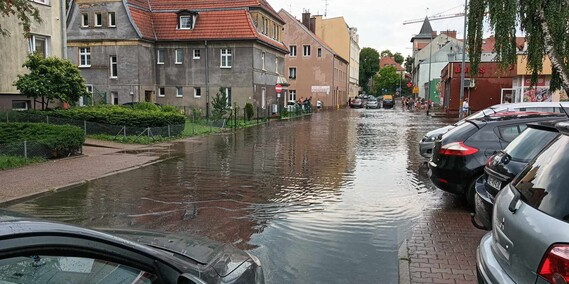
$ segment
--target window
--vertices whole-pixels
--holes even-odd
[[[319,48],[317,50],[317,55],[318,57],[322,57],[322,50],[323,49]]]
[[[93,85],[87,84],[86,87],[87,95],[81,96],[79,99],[79,106],[92,105],[93,103],[92,97],[93,93]]]
[[[524,125],[511,125],[507,126],[497,127],[500,134],[500,138],[505,141],[507,142],[511,142],[527,127]],[[521,127],[522,129],[519,128]]]
[[[296,45],[291,45],[290,48],[290,56],[292,57],[296,57],[297,53],[297,49]]]
[[[87,93],[92,94],[93,94],[93,85],[86,85],[86,89]]]
[[[175,52],[175,64],[182,64],[183,62],[183,53],[182,49],[176,49]]]
[[[47,37],[32,35],[29,39],[29,52],[38,54],[45,58],[50,55],[49,54],[49,38]]]
[[[221,88],[222,90],[225,94],[227,98],[226,103],[227,101],[227,106],[231,107],[232,100],[231,95],[231,88],[229,87],[223,87]]]
[[[110,78],[117,78],[118,76],[118,68],[117,57],[116,55],[114,56],[110,56]]]
[[[193,52],[193,59],[200,59],[200,50],[198,49],[194,49]]]
[[[307,57],[311,55],[311,46],[309,45],[303,45],[303,56]]]
[[[91,51],[89,47],[85,48],[79,48],[80,62],[79,67],[90,67],[91,65]]]
[[[290,67],[289,70],[289,78],[292,79],[296,79],[297,74],[297,70],[296,67]]]
[[[82,15],[81,13],[81,26],[84,27],[88,27],[89,25],[89,15],[87,13],[83,13]]]
[[[158,97],[165,97],[165,88],[163,87],[159,87],[158,90]]]
[[[97,27],[101,27],[102,25],[102,14],[100,13],[96,13],[95,16],[95,22],[94,26]]]
[[[158,49],[157,52],[157,64],[164,64],[165,60],[165,51],[162,49]]]
[[[296,90],[289,90],[289,101],[296,101]]]
[[[109,12],[108,15],[108,26],[111,27],[116,27],[116,16],[115,12]]]
[[[30,105],[30,101],[24,100],[13,100],[12,103],[12,110],[28,110]]]
[[[232,50],[230,49],[221,49],[221,68],[231,68],[232,66]]]
[[[192,29],[193,27],[193,17],[191,16],[180,16],[179,21],[180,19],[180,29]]]
[[[262,52],[261,56],[262,66],[262,70],[265,70],[265,52]]]
[[[118,97],[118,93],[116,92],[112,92],[110,93],[111,97],[111,103],[114,105],[118,105],[119,103]]]
[[[278,75],[279,71],[279,62],[278,58],[275,58],[275,73],[277,73]]]
[[[183,97],[183,87],[176,87],[176,97]]]
[[[273,27],[273,39],[278,40],[278,25],[274,24]]]
[[[200,98],[201,96],[201,88],[197,87],[195,87],[194,90],[194,97],[196,98]]]

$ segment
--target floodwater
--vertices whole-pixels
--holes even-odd
[[[285,122],[272,122],[268,125],[176,143],[171,146],[171,159],[154,165],[104,178],[75,189],[56,193],[11,206],[10,209],[35,216],[94,227],[123,227],[198,234],[248,250],[259,257],[263,265],[267,283],[396,283],[398,275],[398,246],[407,236],[429,200],[430,183],[421,170],[422,160],[418,153],[418,141],[426,131],[442,126],[444,122],[421,113],[403,112],[398,108],[393,110],[347,110],[317,113],[311,117]]]

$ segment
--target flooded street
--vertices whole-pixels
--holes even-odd
[[[426,208],[444,207],[456,200],[433,188],[421,168],[423,160],[418,154],[418,142],[424,133],[445,124],[441,119],[428,117],[423,113],[410,113],[397,110],[346,110],[318,113],[308,118],[279,122],[173,144],[168,154],[172,157],[164,162],[101,179],[78,188],[52,194],[11,206],[10,209],[40,217],[94,227],[124,227],[197,234],[247,250],[258,256],[263,264],[267,283],[396,283],[398,275],[398,249]]]

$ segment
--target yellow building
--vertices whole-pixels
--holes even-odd
[[[30,32],[31,36],[27,38],[24,36],[22,27],[19,23],[18,19],[13,15],[9,16],[0,17],[0,25],[10,33],[6,36],[0,36],[0,109],[24,109],[33,108],[33,100],[24,96],[19,94],[18,90],[13,86],[18,74],[23,74],[27,70],[22,66],[30,52],[36,52],[46,56],[51,56],[64,57],[65,29],[65,7],[60,0],[35,0],[31,2],[39,11],[42,22],[32,24]]]
[[[538,76],[537,81],[533,87],[531,83],[531,71],[527,69],[527,54],[517,54],[517,62],[513,79],[512,88],[503,89],[502,94],[502,101],[522,102],[559,101],[567,98],[563,91],[550,92],[550,83],[552,71],[552,63],[546,56],[543,61],[543,67]]]

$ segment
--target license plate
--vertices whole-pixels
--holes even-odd
[[[498,190],[502,189],[501,188],[502,182],[499,180],[491,176],[489,176],[487,182],[490,186]]]

